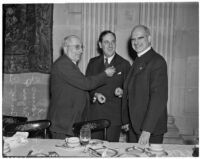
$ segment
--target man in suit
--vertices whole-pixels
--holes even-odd
[[[103,31],[100,35],[98,43],[101,51],[101,55],[90,59],[86,72],[86,76],[96,75],[109,66],[114,66],[116,69],[116,74],[107,80],[106,85],[103,85],[95,89],[90,92],[90,96],[92,100],[90,107],[88,116],[90,120],[104,119],[108,119],[111,121],[111,125],[107,131],[107,137],[108,141],[117,142],[119,141],[119,139],[121,128],[121,102],[123,91],[123,83],[127,75],[130,68],[129,62],[124,59],[116,53],[116,36],[113,32],[109,31]],[[92,137],[94,138],[103,139],[103,133],[101,132],[92,133]]]
[[[89,98],[88,91],[97,87],[104,85],[107,81],[107,77],[111,77],[115,72],[115,68],[111,68],[103,69],[98,75],[94,76],[86,77],[82,74],[77,65],[80,59],[83,52],[83,48],[81,40],[75,35],[72,35],[64,38],[63,46],[63,50],[64,54],[56,60],[52,67],[50,80],[51,88],[51,99],[49,111],[49,118],[52,124],[50,128],[52,138],[56,138],[63,139],[67,136],[73,136],[72,127],[73,123],[83,121],[86,119],[86,114],[89,102]]]
[[[144,145],[151,143],[162,143],[164,133],[167,132],[167,110],[168,88],[167,66],[166,62],[162,56],[155,52],[151,46],[151,38],[149,29],[145,26],[141,25],[138,25],[133,28],[131,35],[131,41],[133,49],[136,51],[138,56],[132,66],[129,73],[127,78],[124,84],[123,105],[123,123],[126,125],[122,126],[127,130],[129,125],[129,129],[128,142],[137,142]]]

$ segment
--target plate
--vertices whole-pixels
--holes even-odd
[[[163,152],[165,150],[163,148],[157,149],[153,149],[150,147],[145,149],[148,151],[155,152]]]
[[[54,146],[62,149],[63,149],[67,151],[77,151],[84,150],[85,147],[80,145],[75,147],[70,147],[65,143],[62,145],[56,145]]]
[[[105,143],[104,142],[104,141],[96,139],[92,139],[91,141],[90,139],[89,145],[94,146],[101,144]]]
[[[145,148],[145,152],[150,153],[156,155],[156,157],[161,157],[168,156],[168,154],[164,149],[161,151],[154,151],[149,148]]]
[[[130,152],[143,153],[144,151],[144,149],[136,146],[131,146],[133,147],[129,147],[125,149],[126,152]]]
[[[106,154],[105,158],[106,157],[114,157],[118,155],[118,151],[110,148],[107,148]],[[97,148],[99,149],[94,149],[101,154],[106,150],[106,148]],[[91,153],[91,155],[95,157],[100,157],[95,154],[95,153]]]

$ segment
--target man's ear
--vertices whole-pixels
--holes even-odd
[[[65,53],[67,53],[67,47],[63,47],[64,54]]]
[[[98,42],[100,48],[102,49],[102,45],[101,42]]]
[[[151,36],[149,34],[148,39],[149,43],[151,43]]]

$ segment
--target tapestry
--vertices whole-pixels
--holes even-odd
[[[53,4],[4,4],[3,7],[3,73],[20,73],[33,72],[50,73],[51,66],[52,62],[52,34],[53,12]]]

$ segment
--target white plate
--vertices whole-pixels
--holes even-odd
[[[105,157],[114,157],[118,155],[118,151],[113,149],[107,148],[106,155]],[[99,149],[94,149],[101,154],[105,151],[106,148],[97,148]],[[92,153],[89,155],[96,157],[100,157],[98,156],[97,156],[93,153]]]
[[[91,139],[89,143],[89,145],[94,146],[101,144],[104,144],[104,141],[97,139]]]
[[[75,147],[70,147],[65,143],[62,145],[55,145],[55,147],[57,147],[67,151],[80,151],[84,150],[85,147],[80,145]]]
[[[164,152],[164,149],[160,150],[153,150],[149,148],[145,148],[145,151],[150,152],[156,154],[158,153],[159,154]]]
[[[162,151],[165,150],[161,147],[159,148],[155,148],[149,147],[149,150],[154,151]]]
[[[126,152],[130,152],[143,153],[144,151],[144,149],[136,146],[134,146],[126,148],[125,152],[126,150]]]
[[[149,148],[150,150],[155,151],[163,151],[164,150],[162,146],[158,144],[151,144]]]

